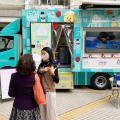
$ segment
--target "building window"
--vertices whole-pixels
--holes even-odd
[[[41,4],[43,5],[47,5],[47,0],[41,0]]]
[[[58,5],[64,5],[64,0],[58,0]]]
[[[62,5],[66,6],[69,5],[70,1],[69,3],[69,0],[41,0],[41,4],[44,5]]]
[[[8,37],[0,37],[0,52],[6,51],[12,49],[13,47],[14,42],[13,39],[15,39],[11,36],[6,36]]]

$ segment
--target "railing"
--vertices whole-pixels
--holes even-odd
[[[38,0],[38,5],[61,5],[65,6],[70,5],[70,0]]]

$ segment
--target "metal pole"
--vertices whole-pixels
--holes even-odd
[[[2,90],[1,81],[1,77],[0,79],[0,91],[1,101],[1,105],[2,103]]]

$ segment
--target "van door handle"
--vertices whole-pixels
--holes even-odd
[[[35,48],[35,45],[31,45],[31,48]]]
[[[25,47],[28,47],[35,48],[35,45],[25,45]]]
[[[13,57],[8,58],[11,60],[12,60],[16,59]]]

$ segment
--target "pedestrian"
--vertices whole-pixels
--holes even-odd
[[[35,73],[34,73],[36,66],[35,68],[35,63],[33,59],[32,55],[28,54],[23,55],[25,56],[20,57],[20,58],[17,64],[16,70],[17,72],[12,74],[11,77],[9,88],[9,92],[8,93],[10,97],[15,97],[14,104],[13,102],[13,107],[11,112],[10,119],[8,120],[41,120],[40,110],[39,106],[34,99],[34,96],[33,87],[35,83]],[[40,81],[42,86],[43,88],[42,80]],[[45,93],[44,87],[43,89],[44,93]],[[41,78],[40,74],[39,77],[40,78]]]
[[[45,89],[46,93],[46,105],[42,106],[40,106],[41,112],[41,116],[42,120],[59,120],[58,117],[56,107],[56,94],[55,83],[58,83],[59,82],[58,71],[57,67],[55,63],[55,59],[54,61],[52,51],[49,47],[44,47],[41,52],[42,56],[42,60],[41,63],[38,68],[38,74],[41,74],[42,75],[42,79],[43,85]]]

